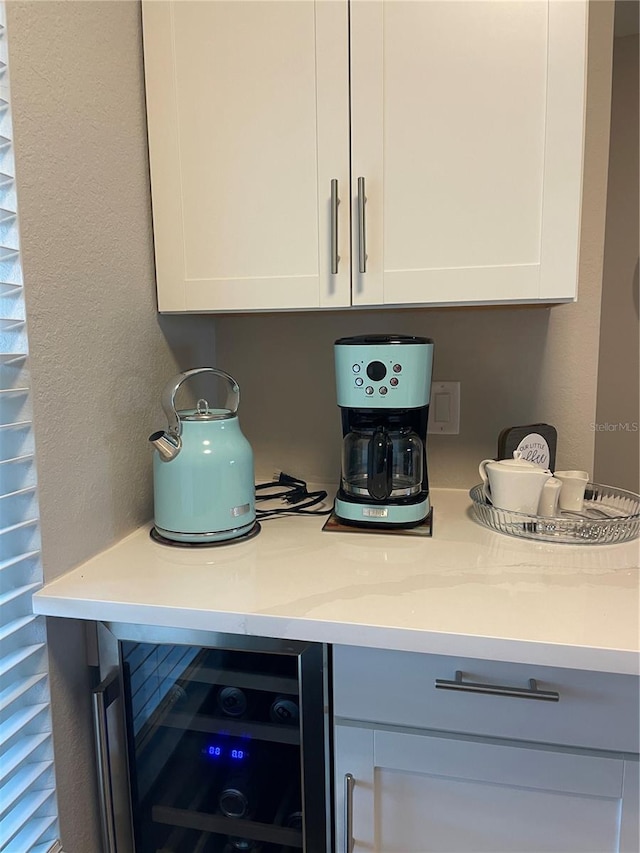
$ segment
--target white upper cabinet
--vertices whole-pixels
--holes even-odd
[[[365,178],[367,273],[354,266],[354,304],[455,303],[574,298],[576,290],[582,168],[586,22],[582,2],[532,0],[442,0],[373,2],[354,0],[351,5],[352,87],[352,163],[354,178]]]
[[[346,2],[290,2],[286,0],[148,0],[143,5],[145,70],[159,310],[164,311],[203,311],[316,308],[350,305],[349,234],[348,18]],[[337,274],[331,274],[332,245],[331,184],[334,179],[343,203],[337,205],[337,231],[344,243],[333,250],[342,256]]]
[[[586,52],[586,3],[581,0],[312,0],[147,0],[143,3],[145,62],[159,305],[161,311],[275,310],[390,305],[563,301],[575,299],[580,221]]]

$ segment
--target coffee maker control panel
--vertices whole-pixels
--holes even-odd
[[[371,361],[366,367],[366,374],[371,380],[380,381],[386,377],[388,372],[387,367],[382,361]],[[355,374],[360,374],[363,368],[361,363],[354,363],[352,366],[352,372]],[[402,372],[402,364],[398,363],[394,363],[391,367],[392,372],[397,374]],[[391,379],[391,384],[398,385],[398,381],[396,377],[395,382]]]
[[[417,408],[429,404],[432,366],[433,343],[427,339],[407,338],[394,343],[360,342],[353,338],[343,345],[338,341],[334,347],[336,372],[337,400],[339,406],[350,408]]]

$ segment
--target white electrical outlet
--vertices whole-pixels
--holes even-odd
[[[447,382],[439,381],[432,381],[428,428],[428,433],[448,435],[457,435],[460,431],[460,381]]]

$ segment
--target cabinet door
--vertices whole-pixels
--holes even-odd
[[[144,53],[159,311],[202,311],[288,309],[349,305],[350,300],[349,215],[348,15],[346,0],[328,3],[249,0],[173,0],[147,0],[143,4]],[[331,182],[336,179],[339,199],[337,228],[332,227]],[[339,272],[332,272],[332,233],[338,232]]]
[[[540,748],[528,748],[449,737],[420,735],[338,726],[336,730],[337,851],[345,853],[343,776],[351,772],[355,780],[352,795],[352,850],[385,853],[418,853],[454,851],[461,853],[558,853],[568,851],[583,853],[637,849],[637,841],[626,835],[638,815],[627,797],[628,816],[622,810],[625,779],[625,762],[621,759]]]
[[[495,0],[351,0],[353,206],[357,212],[357,178],[365,177],[367,268],[361,273],[354,250],[353,304],[449,303],[558,301],[574,299],[576,291],[583,149],[586,5],[582,0],[529,0],[522,2]],[[361,225],[354,213],[353,240],[360,240]]]

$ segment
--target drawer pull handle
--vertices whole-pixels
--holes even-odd
[[[353,789],[355,782],[354,776],[350,773],[346,773],[344,779],[344,849],[345,853],[352,853],[353,849]]]
[[[435,679],[435,689],[454,690],[491,695],[509,696],[510,697],[545,701],[558,702],[560,697],[558,692],[540,690],[535,679],[529,679],[529,688],[523,688],[463,681],[463,675],[462,671],[455,671],[455,680]]]

